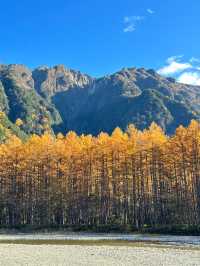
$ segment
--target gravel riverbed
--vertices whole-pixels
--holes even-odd
[[[170,246],[168,247],[143,246],[139,247],[117,246],[112,246],[102,245],[104,246],[86,245],[33,245],[15,244],[0,244],[0,266],[13,266],[17,265],[24,266],[74,266],[82,265],[86,266],[115,266],[121,265],[130,266],[179,266],[177,265],[186,266],[200,266],[200,249],[196,249],[181,247],[175,248]]]

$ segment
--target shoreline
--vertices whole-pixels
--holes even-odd
[[[53,240],[18,240],[20,241],[14,240],[15,241],[10,240],[11,241],[7,240],[3,241],[0,241],[0,249],[2,245],[10,245],[14,246],[18,245],[27,246],[58,246],[56,247],[63,246],[75,246],[96,247],[117,247],[138,248],[146,248],[163,249],[167,249],[193,251],[200,251],[200,247],[199,245],[195,245],[189,244],[191,245],[179,244],[165,243],[153,241],[140,241],[142,242],[136,241],[131,242],[125,241],[107,241],[109,240],[103,241],[89,241],[85,240],[81,241],[75,240],[62,241],[62,240],[57,241]]]
[[[75,232],[65,232],[55,231],[57,232],[45,233],[38,232],[32,233],[15,233],[13,232],[9,234],[5,232],[0,234],[0,244],[36,244],[47,244],[66,245],[79,244],[83,245],[87,244],[96,244],[100,245],[104,244],[123,245],[133,245],[136,243],[144,243],[151,244],[179,246],[183,245],[188,246],[195,246],[200,248],[200,236],[187,236],[173,235],[151,234],[136,234],[132,233],[126,234],[109,233],[111,234],[103,233],[97,233]]]

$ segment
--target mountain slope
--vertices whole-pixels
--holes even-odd
[[[198,87],[185,85],[177,83],[171,78],[166,79],[160,76],[153,70],[137,69],[133,68],[131,69],[126,69],[109,76],[94,80],[83,90],[79,88],[75,88],[54,94],[52,101],[60,113],[64,122],[64,130],[67,131],[72,129],[80,133],[89,133],[98,134],[101,130],[111,132],[117,125],[126,130],[128,123],[134,123],[138,128],[142,129],[149,126],[153,121],[157,122],[168,133],[173,133],[177,126],[181,124],[186,126],[191,119],[199,119],[200,101],[200,88]]]
[[[8,65],[0,68],[0,78],[4,88],[4,90],[9,107],[7,112],[9,119],[13,122],[15,122],[17,118],[21,118],[24,122],[22,127],[25,132],[30,133],[42,133],[45,127],[58,125],[61,121],[60,115],[53,105],[49,103],[43,98],[38,94],[34,87],[34,82],[32,78],[32,74],[30,70],[23,66],[19,65]]]
[[[149,70],[133,68],[125,68],[114,74],[97,79],[93,78],[74,70],[68,69],[61,65],[50,68],[46,67],[40,67],[32,71],[21,65],[0,65],[0,110],[4,110],[13,123],[18,117],[24,121],[22,128],[26,133],[42,133],[46,128],[51,127],[56,134],[59,131],[66,132],[70,130],[74,130],[78,133],[88,133],[97,134],[101,131],[106,131],[110,133],[114,128],[118,126],[125,130],[129,123],[134,123],[139,129],[143,129],[147,127],[154,121],[160,125],[167,133],[172,134],[176,128],[181,124],[187,126],[191,119],[200,119],[200,87],[181,84],[170,78],[165,78],[159,75],[152,69]]]
[[[5,114],[6,113],[0,112],[0,142],[2,142],[9,138],[9,136],[14,135],[18,137],[23,140],[26,139],[27,135],[16,125],[11,122]]]

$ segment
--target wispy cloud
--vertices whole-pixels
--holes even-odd
[[[125,33],[130,32],[132,32],[136,30],[137,23],[140,21],[144,20],[144,16],[127,16],[125,17],[124,18],[124,31]]]
[[[167,59],[166,61],[169,65],[171,62],[178,61],[180,62],[184,56],[185,55],[175,55],[177,56],[172,56]]]
[[[192,57],[190,60],[191,63],[200,63],[200,59],[195,57]]]
[[[131,32],[135,31],[136,27],[135,29],[135,24],[131,24],[129,25],[124,28],[124,32],[127,33],[127,32]]]
[[[160,74],[166,76],[172,76],[176,78],[178,82],[186,84],[195,85],[199,85],[200,87],[200,60],[197,58],[193,57],[188,60],[183,60],[183,55],[178,55],[180,56],[174,56],[170,57],[166,60],[166,64],[157,71]]]
[[[150,14],[154,14],[155,12],[155,11],[149,8],[148,7],[147,12]]]
[[[140,21],[144,20],[147,16],[146,15],[144,16],[125,16],[124,19],[124,28],[123,30],[126,34],[127,32],[131,32],[135,31],[137,26]],[[155,11],[149,8],[145,10],[147,11],[146,12],[151,15],[155,13]]]

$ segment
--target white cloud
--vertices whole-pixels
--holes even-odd
[[[187,62],[183,63],[176,59],[180,58],[180,56],[178,57],[171,57],[167,59],[167,65],[159,69],[157,72],[162,75],[166,75],[164,76],[175,74],[183,71],[187,69],[192,68],[192,66],[191,64]]]
[[[125,25],[124,30],[125,34],[127,32],[131,32],[135,31],[137,23],[145,18],[142,16],[127,16],[125,17],[124,18],[124,23]]]
[[[166,61],[166,65],[161,68],[157,71],[160,74],[164,76],[171,76],[177,79],[177,82],[193,85],[199,85],[200,87],[200,60],[197,58],[193,57],[191,58],[187,61],[183,60],[183,55],[178,55],[180,56],[173,56],[169,57]]]
[[[147,12],[150,14],[154,14],[155,12],[155,11],[149,8],[148,7]]]
[[[182,74],[178,77],[177,81],[181,83],[193,85],[199,85],[200,87],[200,73],[198,72],[186,72]]]

